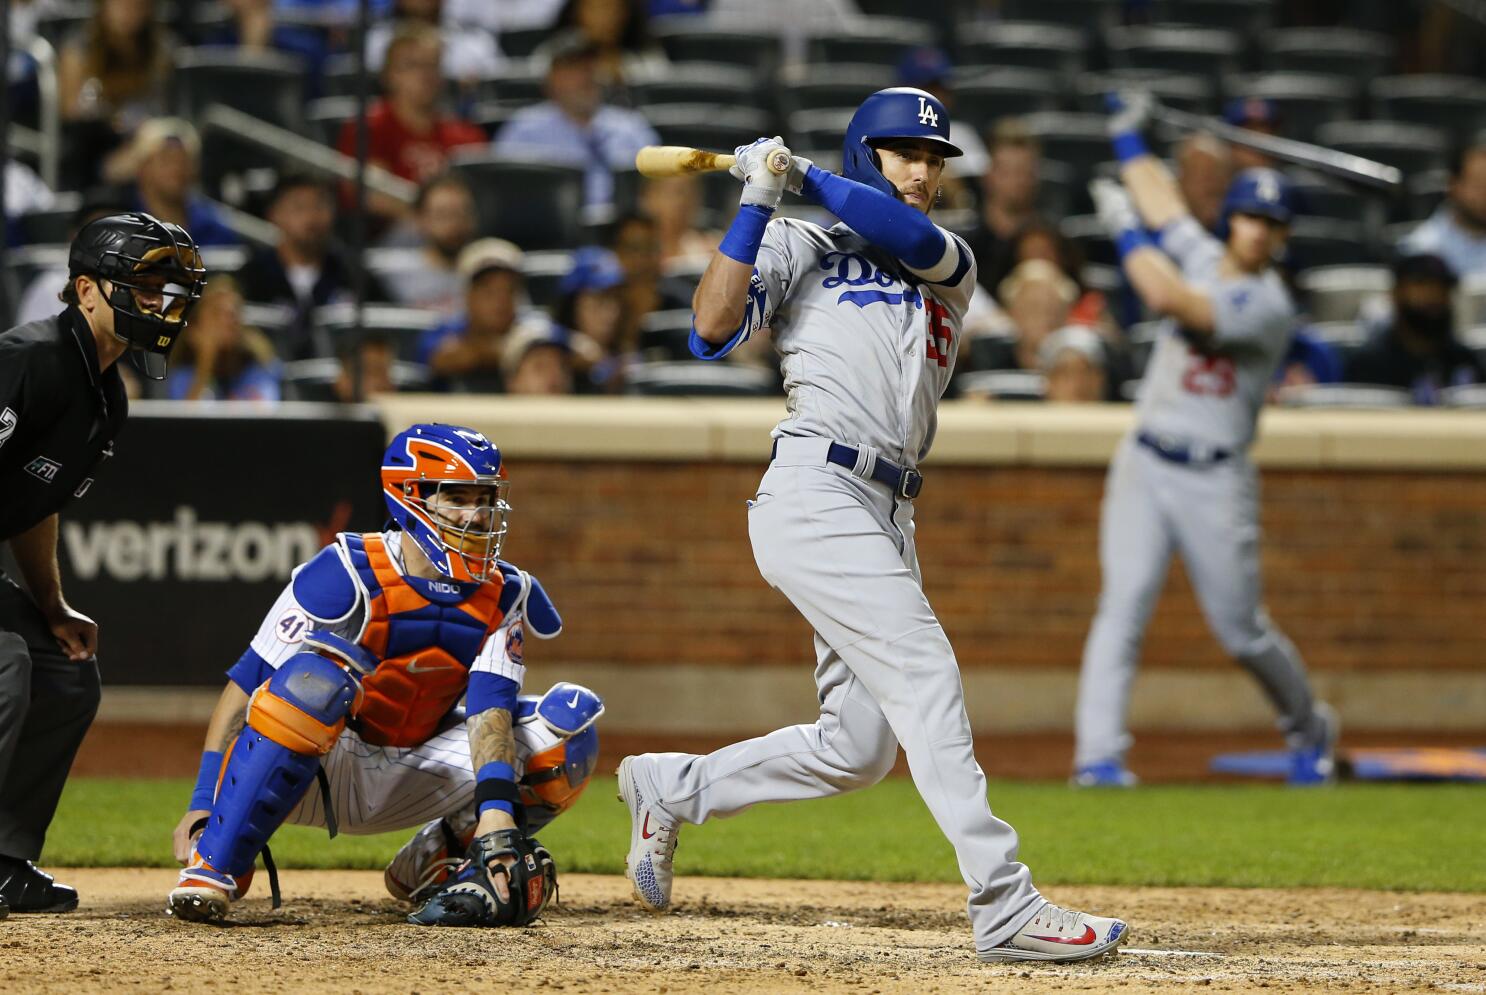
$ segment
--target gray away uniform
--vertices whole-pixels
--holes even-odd
[[[789,393],[788,416],[775,428],[776,454],[748,508],[750,538],[761,575],[789,598],[813,627],[821,715],[815,723],[790,727],[704,755],[659,754],[645,795],[680,823],[731,815],[756,804],[833,795],[874,784],[891,770],[901,743],[915,784],[955,851],[970,893],[968,909],[978,950],[995,948],[1024,925],[1043,903],[1017,853],[1017,833],[988,808],[986,780],[975,759],[958,666],[951,646],[923,592],[915,548],[912,504],[869,478],[876,457],[914,468],[932,444],[938,402],[952,373],[960,326],[976,284],[973,256],[962,241],[946,232],[947,254],[934,268],[914,274],[841,224],[829,230],[783,218],[769,223],[759,254],[741,339],[767,324],[773,331]],[[861,448],[856,472],[825,461],[831,441]]]
[[[1122,759],[1132,740],[1126,729],[1126,713],[1144,631],[1167,574],[1172,552],[1180,553],[1206,619],[1224,649],[1252,672],[1277,710],[1293,749],[1310,746],[1324,736],[1301,659],[1292,643],[1270,621],[1261,604],[1258,473],[1246,454],[1272,377],[1287,350],[1296,312],[1280,277],[1271,269],[1259,276],[1225,277],[1218,274],[1224,246],[1188,217],[1163,234],[1162,248],[1180,264],[1186,281],[1212,295],[1216,330],[1209,349],[1193,348],[1173,322],[1163,331],[1149,364],[1137,403],[1136,429],[1121,442],[1108,473],[1100,523],[1101,597],[1084,650],[1076,718],[1075,767]]]

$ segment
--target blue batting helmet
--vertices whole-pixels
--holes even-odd
[[[1273,169],[1255,168],[1242,171],[1232,182],[1223,200],[1217,234],[1226,241],[1229,231],[1229,219],[1234,212],[1269,218],[1282,224],[1289,224],[1295,212],[1293,186],[1284,175]]]
[[[871,94],[855,112],[847,128],[843,145],[843,176],[893,195],[896,191],[882,174],[874,145],[894,140],[913,139],[929,141],[945,157],[961,156],[963,151],[949,141],[950,121],[948,111],[938,99],[925,91],[909,87],[894,87]]]
[[[458,581],[485,581],[500,575],[498,559],[507,529],[507,479],[500,450],[484,435],[472,429],[442,424],[416,424],[394,437],[384,456],[381,471],[383,495],[394,522],[416,543],[440,573]],[[444,489],[459,486],[482,489],[477,499],[465,492],[445,493]]]

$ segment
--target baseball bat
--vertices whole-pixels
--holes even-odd
[[[1395,191],[1402,182],[1401,172],[1396,168],[1364,158],[1314,144],[1268,135],[1231,125],[1220,119],[1186,112],[1156,104],[1151,111],[1153,117],[1183,131],[1205,131],[1224,141],[1258,151],[1283,161],[1302,166],[1345,180],[1389,192]]]
[[[636,154],[636,168],[644,176],[658,178],[702,172],[729,170],[735,163],[737,158],[731,154],[714,152],[682,146],[644,146]],[[787,172],[790,167],[791,157],[787,149],[779,148],[767,160],[768,168],[777,175]]]

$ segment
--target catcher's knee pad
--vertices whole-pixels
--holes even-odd
[[[524,773],[519,782],[529,833],[538,831],[573,804],[589,782],[598,760],[598,735],[595,723],[605,710],[602,701],[593,691],[575,684],[561,681],[540,698],[525,696],[519,700],[516,736],[518,749],[525,757]]]
[[[329,751],[361,699],[359,683],[337,663],[316,653],[304,651],[287,661],[253,694],[248,707],[247,724],[229,750],[209,821],[196,847],[200,856],[210,867],[232,876],[246,873],[271,835],[279,827],[313,780],[321,756]]]

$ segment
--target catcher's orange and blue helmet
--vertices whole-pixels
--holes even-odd
[[[442,574],[458,581],[487,581],[500,574],[498,559],[507,529],[509,483],[500,451],[485,435],[473,429],[441,424],[415,424],[396,436],[385,452],[381,472],[383,494],[393,520],[418,546]]]

